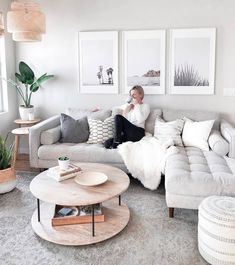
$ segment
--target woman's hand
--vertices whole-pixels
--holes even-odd
[[[136,104],[130,104],[129,106],[130,110],[134,109],[135,105]]]

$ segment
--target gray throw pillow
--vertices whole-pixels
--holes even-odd
[[[60,142],[65,143],[80,143],[85,142],[88,140],[89,136],[89,127],[87,119],[87,117],[84,117],[80,119],[76,120],[69,116],[63,113],[62,113],[60,118],[61,128],[61,137]]]

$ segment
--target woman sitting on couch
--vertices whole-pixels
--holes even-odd
[[[115,130],[114,137],[107,140],[104,144],[105,148],[117,148],[118,145],[124,142],[130,141],[135,142],[141,140],[145,135],[145,122],[150,112],[150,108],[148,104],[143,103],[144,93],[144,89],[140,86],[134,86],[129,93],[132,98],[131,104],[126,104],[120,108],[124,109],[123,110],[122,115],[119,114],[115,116],[114,122]]]

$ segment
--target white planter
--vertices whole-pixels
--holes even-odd
[[[27,107],[21,105],[20,107],[19,105],[19,109],[20,117],[22,120],[30,120],[34,119],[34,107],[32,106],[27,108]]]
[[[6,193],[12,191],[16,186],[16,180],[12,180],[7,182],[1,183],[0,184],[0,194]]]
[[[11,168],[6,168],[8,169],[0,170],[0,194],[2,194],[10,191],[14,189],[16,185],[16,179],[15,170]]]
[[[69,159],[67,160],[59,160],[58,158],[58,163],[61,170],[68,170],[70,161]]]

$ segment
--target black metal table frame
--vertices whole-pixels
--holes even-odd
[[[95,222],[94,207],[94,203],[92,206],[92,235],[94,238],[95,234]],[[41,219],[40,218],[40,201],[37,197],[37,209],[38,217],[38,221],[39,223]],[[121,195],[117,196],[119,197],[119,206],[121,206]]]

